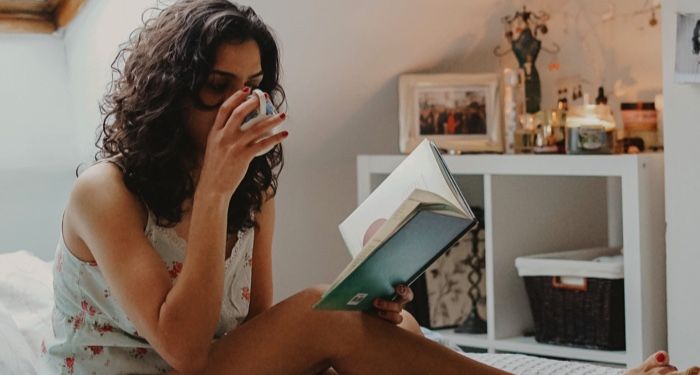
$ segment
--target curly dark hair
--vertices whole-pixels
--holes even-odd
[[[212,110],[218,107],[204,104],[199,95],[215,62],[217,47],[223,43],[241,43],[254,40],[259,46],[263,78],[258,88],[268,93],[278,111],[287,98],[279,82],[280,73],[279,52],[276,41],[269,29],[251,8],[234,4],[227,0],[180,0],[159,11],[156,17],[149,19],[129,36],[129,40],[120,46],[120,50],[112,64],[112,79],[105,96],[99,106],[104,119],[97,134],[95,161],[115,157],[119,158],[124,171],[124,184],[155,214],[158,225],[172,227],[180,221],[184,213],[182,202],[194,196],[195,182],[191,173],[196,165],[196,151],[186,129],[182,114],[182,102],[189,99],[196,108]],[[246,174],[231,198],[228,209],[227,234],[257,226],[254,213],[260,211],[262,203],[276,194],[278,177],[284,163],[281,144],[266,153],[253,159]],[[120,62],[124,62],[123,71],[118,66]]]

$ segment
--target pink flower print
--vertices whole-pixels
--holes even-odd
[[[97,310],[86,301],[82,299],[81,303],[81,307],[83,311],[83,312],[87,312],[90,316],[94,316],[96,314]]]
[[[93,356],[98,355],[103,352],[103,346],[95,345],[97,346],[87,346],[86,349],[91,351]]]
[[[142,359],[144,356],[148,351],[148,349],[144,348],[135,348],[131,351],[131,355],[135,358],[138,359]]]
[[[65,366],[68,370],[69,375],[74,373],[74,366],[75,358],[76,357],[73,356],[65,358]]]
[[[240,290],[242,291],[242,296],[246,301],[250,302],[250,298],[251,298],[250,294],[250,290],[249,287],[244,287]]]
[[[46,344],[45,343],[45,339],[42,339],[41,346],[41,351],[42,355],[46,354],[47,352]]]
[[[77,316],[73,317],[72,316],[68,318],[68,322],[72,324],[74,331],[77,331],[82,325],[84,321],[84,312],[81,311]]]
[[[183,264],[180,262],[175,262],[174,261],[168,271],[170,275],[171,279],[173,279],[177,278],[182,269]]]
[[[113,327],[111,325],[107,324],[98,324],[96,321],[93,325],[93,328],[100,333],[100,336],[107,332],[111,332],[113,331]]]
[[[57,255],[55,265],[56,263],[56,269],[58,272],[62,272],[63,260],[63,253],[61,250]]]

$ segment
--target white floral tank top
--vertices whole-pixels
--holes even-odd
[[[54,374],[150,374],[163,373],[172,369],[145,339],[141,337],[116,300],[111,296],[109,288],[100,270],[99,263],[81,261],[70,252],[64,242],[61,230],[55,255],[53,272],[54,306],[52,313],[53,336],[45,338],[41,346],[41,358]],[[219,338],[243,322],[248,313],[250,299],[251,275],[254,227],[238,234],[238,239],[225,263],[223,304],[214,339]],[[162,259],[173,283],[176,281],[185,257],[186,241],[177,234],[174,228],[162,227],[156,224],[155,217],[149,210],[145,234]]]

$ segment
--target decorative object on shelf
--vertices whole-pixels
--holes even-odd
[[[485,267],[485,255],[481,250],[484,239],[480,232],[485,230],[484,210],[479,207],[473,207],[473,211],[479,223],[478,227],[472,231],[472,235],[470,239],[471,247],[471,252],[465,260],[465,264],[469,266],[470,270],[467,275],[469,284],[468,293],[471,304],[471,308],[467,317],[461,325],[455,329],[455,332],[460,333],[482,334],[487,332],[487,322],[479,316],[478,306],[483,297],[481,291],[481,285],[483,276],[482,271]]]
[[[457,327],[468,315],[472,309],[471,297],[466,287],[470,284],[469,277],[470,268],[467,262],[473,250],[472,245],[476,240],[483,260],[484,244],[483,230],[478,232],[474,230],[463,237],[449,250],[425,271],[425,283],[429,324],[429,328],[433,329]],[[476,287],[480,289],[479,296],[485,295],[485,281],[481,279]],[[483,301],[476,300],[476,308],[484,307]]]
[[[584,105],[580,106],[571,106],[566,119],[566,154],[610,154],[614,153],[616,140],[616,126],[610,107],[606,105]]]
[[[515,153],[515,135],[516,131],[519,127],[519,119],[523,112],[522,105],[524,101],[524,72],[520,69],[513,69],[507,68],[503,70],[504,94],[504,110],[505,144],[505,153],[510,154]]]
[[[515,143],[514,148],[516,153],[556,154],[565,152],[565,133],[564,129],[565,111],[558,109],[545,112],[544,110],[534,114],[525,114],[521,116],[521,122],[522,126],[515,131]]]
[[[541,108],[541,85],[536,63],[540,50],[556,54],[561,49],[555,42],[552,49],[542,46],[542,42],[538,37],[539,33],[546,34],[548,30],[546,23],[549,19],[549,14],[543,11],[536,13],[528,11],[524,5],[522,11],[517,11],[513,17],[506,16],[501,19],[506,29],[505,36],[511,48],[502,52],[499,45],[494,50],[494,54],[500,58],[512,51],[518,61],[520,68],[524,70],[525,74],[526,112],[531,113],[539,112]],[[553,66],[557,71],[560,67],[558,62]]]
[[[620,104],[622,121],[624,130],[624,136],[627,138],[640,138],[643,142],[641,150],[648,149],[656,149],[658,136],[657,131],[657,113],[654,102],[642,102],[632,103],[624,102]]]
[[[488,152],[503,152],[503,144],[501,135],[499,81],[498,74],[408,74],[400,76],[399,85],[400,152],[409,153],[425,138],[432,140],[439,148],[452,154]]]
[[[663,119],[664,101],[663,94],[656,94],[654,102],[657,114],[657,150],[664,150],[664,136]]]
[[[693,13],[691,14],[678,14],[677,19],[676,47],[675,68],[675,82],[680,83],[700,83],[700,13]]]
[[[609,3],[606,11],[601,16],[601,20],[604,22],[608,22],[620,19],[627,21],[627,19],[648,13],[650,18],[648,19],[647,24],[651,27],[658,25],[658,20],[655,13],[661,9],[661,0],[652,0],[649,6],[649,1],[645,1],[643,8],[634,11],[618,14],[613,3]]]
[[[604,87],[600,86],[598,89],[598,95],[595,100],[596,100],[596,105],[604,104],[608,104],[608,98],[605,94],[605,92]]]

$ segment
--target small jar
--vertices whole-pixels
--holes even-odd
[[[582,106],[572,106],[566,118],[566,154],[612,154],[615,149],[615,122],[610,109],[607,105],[586,105]]]
[[[627,138],[640,137],[644,142],[645,149],[656,148],[658,141],[657,126],[658,120],[654,102],[640,102],[636,103],[621,103],[621,115],[626,139]]]

